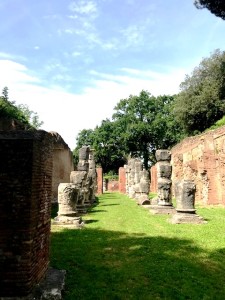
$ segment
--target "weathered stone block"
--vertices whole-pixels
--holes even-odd
[[[172,181],[168,179],[164,178],[159,178],[158,181],[158,205],[171,205],[171,189]]]
[[[187,211],[192,212],[190,211],[195,211],[194,205],[195,197],[196,185],[195,187],[194,181],[190,180],[182,180],[175,182],[175,196],[177,205],[176,208],[177,211]]]
[[[79,150],[79,160],[87,160],[89,159],[89,155],[90,149],[88,146],[82,146]]]
[[[159,177],[166,178],[170,179],[172,174],[172,167],[170,163],[165,161],[166,162],[159,161],[161,162],[158,162],[156,166],[157,166],[157,176]]]
[[[169,150],[165,150],[161,149],[160,150],[156,150],[156,154],[155,154],[157,162],[158,161],[170,161],[171,159],[171,152]]]

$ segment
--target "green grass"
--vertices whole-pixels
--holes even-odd
[[[146,209],[137,205],[135,201],[130,199],[126,196],[116,193],[107,193],[99,197],[99,204],[95,207],[83,218],[86,222],[85,228],[76,230],[62,228],[52,225],[51,248],[51,258],[50,263],[53,267],[67,270],[64,300],[85,299],[168,299],[178,300],[187,299],[225,299],[225,210],[221,208],[198,208],[198,214],[204,217],[209,223],[198,225],[185,224],[175,225],[168,223],[168,216],[162,215],[153,215]]]

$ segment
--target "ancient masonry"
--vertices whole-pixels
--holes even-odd
[[[157,174],[157,197],[151,201],[151,206],[150,211],[155,214],[159,213],[162,214],[169,214],[174,213],[174,208],[172,205],[172,196],[171,192],[172,180],[171,182],[172,167],[170,163],[171,158],[171,154],[170,151],[166,150],[157,150],[156,153],[156,158],[157,162],[156,166]]]
[[[87,146],[83,146],[79,151],[79,160],[76,171],[72,171],[70,175],[70,183],[60,183],[58,189],[58,198],[59,208],[57,217],[55,219],[54,224],[63,225],[74,225],[78,227],[83,225],[83,223],[80,215],[87,212],[87,210],[96,200],[95,196],[97,187],[97,176],[95,168],[94,154],[92,150]]]
[[[225,205],[225,129],[225,125],[215,130],[210,131],[197,136],[187,138],[171,149],[173,170],[172,175],[172,181],[175,182],[183,179],[188,180],[193,180],[196,186],[196,193],[195,197],[196,203],[203,205],[219,205],[217,204]],[[173,184],[173,194],[176,187]]]
[[[53,138],[53,164],[52,185],[52,203],[57,203],[58,199],[58,187],[60,183],[65,183],[70,182],[70,174],[74,169],[73,156],[71,150],[59,134],[55,132],[49,132]]]
[[[52,189],[53,149],[53,142],[51,137],[46,131],[0,131],[0,191],[1,195],[0,208],[0,296],[3,297],[23,296],[29,294],[33,288],[45,275],[47,271],[49,262],[50,217]]]
[[[129,196],[129,197],[137,200],[138,204],[143,205],[148,205],[150,204],[149,195],[149,190],[150,182],[149,173],[147,170],[143,169],[143,164],[141,160],[137,158],[133,158],[128,161],[128,164],[124,166],[124,167],[126,174],[126,192]]]
[[[195,202],[195,195],[196,187],[193,181],[191,180],[180,180],[175,183],[175,194],[177,206],[176,207],[176,214],[172,215],[171,222],[174,224],[186,223],[190,223],[199,224],[206,223],[203,218],[196,214],[196,211],[194,206]]]

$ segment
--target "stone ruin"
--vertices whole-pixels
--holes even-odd
[[[5,296],[8,300],[11,297],[30,297],[37,284],[42,283],[48,274],[49,268],[49,247],[50,239],[52,183],[53,161],[53,141],[50,134],[42,130],[34,131],[14,130],[12,131],[0,131],[0,156],[1,160],[0,165],[0,222],[0,298]]]
[[[60,183],[65,183],[70,182],[70,174],[74,169],[73,156],[72,152],[61,136],[56,132],[49,132],[53,139],[53,164],[52,185],[52,204],[57,203],[58,199],[58,187]]]
[[[79,160],[76,171],[72,171],[70,175],[70,183],[61,183],[58,188],[58,199],[59,207],[58,214],[55,220],[54,224],[65,225],[74,225],[78,227],[83,225],[80,215],[87,212],[87,210],[96,200],[95,196],[97,187],[97,176],[95,167],[94,154],[92,149],[87,146],[83,146],[79,151]]]
[[[203,218],[196,214],[195,203],[195,196],[196,186],[193,180],[180,180],[175,183],[175,187],[176,207],[176,214],[174,214],[171,220],[171,223],[175,224],[186,223],[190,223],[199,224],[206,223]]]
[[[126,174],[126,192],[130,198],[136,199],[139,205],[149,205],[150,203],[149,196],[149,192],[150,180],[149,173],[147,170],[143,169],[143,164],[141,160],[137,158],[133,158],[128,161],[128,164],[124,166]]]
[[[174,208],[172,204],[172,189],[171,191],[172,183],[171,177],[172,173],[172,167],[170,163],[171,158],[171,154],[170,151],[166,150],[157,150],[156,153],[156,158],[157,162],[156,166],[157,172],[157,197],[151,200],[151,207],[150,211],[156,214],[158,213],[167,214],[174,213]]]

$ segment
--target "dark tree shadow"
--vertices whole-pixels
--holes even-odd
[[[188,299],[192,300],[203,299],[225,299],[225,286],[224,282],[225,274],[225,249],[220,249],[213,253],[207,252],[203,249],[197,246],[191,241],[187,239],[167,238],[159,236],[149,237],[140,234],[134,235],[128,235],[121,232],[108,231],[85,228],[81,230],[72,230],[66,229],[60,232],[56,232],[52,233],[51,250],[51,266],[61,269],[66,269],[67,273],[64,300],[83,299],[171,299],[176,300]]]

